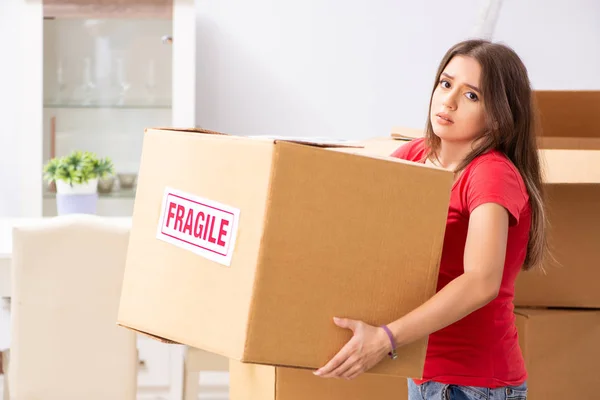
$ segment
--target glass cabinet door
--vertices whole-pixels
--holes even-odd
[[[43,29],[43,165],[52,158],[65,156],[76,150],[93,152],[100,158],[108,157],[114,162],[115,176],[99,181],[98,186],[99,199],[97,215],[128,216],[132,211],[144,132],[144,128],[172,125],[172,35],[173,25],[171,19],[59,18],[45,18]],[[43,195],[43,216],[56,216],[55,187],[44,182]]]

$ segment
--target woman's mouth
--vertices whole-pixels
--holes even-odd
[[[437,113],[436,116],[437,122],[442,125],[449,125],[454,123],[454,121],[450,118],[448,114],[444,113]]]

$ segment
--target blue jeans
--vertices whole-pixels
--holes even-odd
[[[408,399],[411,400],[527,400],[527,383],[517,387],[505,387],[493,389],[477,387],[452,385],[443,384],[431,381],[423,383],[422,385],[416,385],[412,379],[408,379]]]

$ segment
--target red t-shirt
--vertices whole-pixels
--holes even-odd
[[[519,172],[503,153],[497,151],[490,151],[478,157],[469,164],[453,185],[451,195],[437,287],[438,291],[451,281],[464,273],[463,259],[470,213],[479,205],[491,202],[502,205],[509,211],[509,230],[503,278],[498,296],[485,306],[453,324],[430,335],[423,376],[423,380],[416,380],[416,384],[431,380],[441,383],[492,388],[521,385],[527,377],[524,361],[518,342],[513,303],[515,281],[525,259],[531,221],[531,212],[527,190]],[[424,139],[417,139],[400,147],[391,155],[408,161],[423,162],[426,152]]]

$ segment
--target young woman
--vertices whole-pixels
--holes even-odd
[[[423,380],[409,380],[409,399],[416,400],[525,399],[527,374],[518,341],[513,310],[514,284],[520,270],[539,266],[546,252],[546,219],[543,200],[541,173],[536,144],[535,117],[532,92],[525,66],[514,51],[503,45],[481,40],[469,40],[456,45],[447,52],[439,67],[431,100],[425,137],[401,146],[392,156],[438,166],[455,171],[455,180],[452,190],[436,295],[424,304],[405,316],[382,327],[371,326],[360,321],[335,318],[335,324],[353,331],[353,337],[330,362],[314,373],[319,376],[352,379],[375,365],[391,351],[429,334],[429,341]]]

